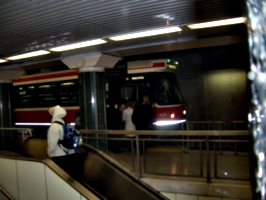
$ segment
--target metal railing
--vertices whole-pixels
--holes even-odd
[[[249,179],[249,169],[245,169],[247,174],[245,177],[233,176],[228,176],[221,174],[220,167],[223,163],[223,159],[230,153],[231,158],[243,158],[241,162],[245,163],[244,165],[249,165],[246,160],[249,160],[249,151],[248,149],[251,142],[251,136],[249,130],[233,130],[242,127],[247,127],[247,122],[241,121],[235,121],[227,123],[224,122],[199,121],[195,122],[185,122],[192,124],[194,128],[202,126],[209,130],[191,130],[171,131],[167,130],[163,131],[135,131],[113,130],[80,130],[83,135],[84,143],[90,143],[90,141],[96,141],[94,144],[104,141],[110,143],[115,142],[119,143],[128,142],[131,147],[131,153],[129,150],[127,157],[131,156],[129,165],[131,166],[132,171],[136,173],[140,179],[143,175],[149,174],[194,177],[206,178],[209,183],[212,178],[232,179],[239,180],[237,179],[245,180]],[[149,163],[153,161],[150,159],[158,159],[152,155],[151,149],[159,149],[161,146],[181,150],[177,153],[175,152],[173,157],[179,158],[181,161],[173,164],[178,172],[174,173],[163,172],[157,171],[149,167]],[[22,144],[28,137],[32,137],[32,129],[28,128],[14,128],[0,127],[0,136],[1,138],[0,147],[4,145],[8,146],[10,144],[7,141],[9,135],[20,137]],[[190,172],[186,173],[179,172],[178,170],[182,169],[184,157],[188,157],[189,160],[197,161],[194,166],[198,171],[191,173]],[[140,155],[140,150],[148,147],[148,154],[144,152],[143,156]],[[225,127],[232,130],[210,130],[213,129],[222,129]],[[127,138],[126,135],[135,135],[135,138]],[[161,157],[166,157],[172,153],[166,153]],[[162,164],[164,168],[166,164],[158,162],[158,165]],[[243,151],[245,155],[243,157]],[[193,160],[193,155],[195,159]]]
[[[228,122],[220,121],[186,121],[186,122],[182,124],[182,130],[249,130],[249,123],[246,121],[232,121]],[[233,153],[237,154],[237,142],[233,143],[227,144],[229,143],[224,143],[220,142],[220,148],[221,146],[219,153],[222,154],[222,147],[225,148],[229,147],[230,148],[235,149],[235,152]],[[195,140],[197,137],[193,136]],[[238,140],[236,139],[238,138],[234,137],[235,140]],[[230,139],[232,139],[232,137],[227,138]]]
[[[228,122],[220,121],[187,121],[181,125],[181,129],[184,130],[248,130],[249,128],[249,123],[246,121],[232,121]]]
[[[210,182],[212,178],[230,179],[237,180],[249,180],[249,147],[251,136],[249,131],[207,131],[203,130],[199,131],[134,131],[112,130],[80,130],[83,136],[84,144],[91,140],[107,140],[110,142],[114,142],[129,141],[131,145],[131,161],[132,171],[136,173],[139,178],[146,174],[168,175],[206,178],[207,182]],[[159,157],[153,157],[152,153],[149,152],[149,148],[151,147],[160,149],[161,148],[158,144],[168,148],[171,147],[177,148],[183,150],[178,153],[174,153],[172,159],[180,158],[183,159],[186,155],[193,162],[186,164],[189,168],[191,163],[194,167],[198,169],[197,175],[190,173],[169,173],[164,173],[160,171],[153,172],[150,166],[150,172],[147,170],[148,162],[155,162],[153,161]],[[245,163],[243,174],[247,174],[243,177],[239,176],[228,176],[229,171],[225,169],[221,175],[220,165],[225,165],[226,169],[226,161],[222,161],[225,159],[231,160],[233,166],[236,159],[240,158],[242,163]],[[179,164],[171,162],[176,168],[180,170],[184,164],[179,161],[175,161],[179,163]],[[144,151],[143,156],[140,155],[140,148],[145,149],[148,143],[148,154]],[[97,134],[105,135],[107,137],[96,138]],[[135,135],[135,138],[126,138],[125,135]],[[220,144],[234,144],[229,148],[224,148],[228,146]],[[162,166],[168,165],[166,159]],[[224,152],[218,155],[217,151]],[[192,146],[195,142],[199,145]],[[235,154],[235,152],[241,153],[241,155]],[[198,163],[193,164],[197,159]],[[137,151],[133,151],[134,147]],[[167,152],[168,155],[164,157],[169,156],[169,152]],[[238,173],[237,169],[234,173]],[[155,165],[152,167],[159,167]]]
[[[21,146],[28,137],[32,137],[32,129],[30,128],[14,128],[4,127],[0,127],[0,136],[1,140],[0,144],[0,148],[2,148],[6,149],[6,148],[10,149],[14,148],[18,148],[18,146]]]
[[[220,121],[188,121],[184,123],[186,124],[186,130],[225,130],[227,129],[227,125],[226,122]]]
[[[0,130],[7,131],[18,131],[19,134],[21,131],[23,141],[25,141],[28,137],[32,137],[32,129],[28,128],[14,128],[0,127]],[[26,134],[28,133],[28,134],[26,137],[25,134]]]

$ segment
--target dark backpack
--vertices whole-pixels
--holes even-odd
[[[54,123],[61,124],[63,127],[64,132],[64,136],[63,140],[59,140],[58,143],[59,144],[61,144],[64,148],[69,149],[73,149],[78,147],[80,141],[81,143],[82,139],[80,132],[74,128],[72,128],[67,125],[63,124],[64,123],[57,121],[52,122]]]

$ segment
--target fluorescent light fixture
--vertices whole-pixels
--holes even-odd
[[[169,28],[157,29],[151,30],[140,32],[133,33],[117,36],[108,38],[111,40],[116,41],[118,41],[130,39],[144,37],[152,36],[157,35],[163,34],[176,32],[181,31],[182,31],[182,29],[178,27],[167,27]]]
[[[51,52],[47,51],[42,50],[38,51],[37,51],[23,54],[10,57],[9,57],[5,59],[12,60],[16,60],[26,58],[33,57],[41,55],[49,54]]]
[[[0,63],[8,62],[6,61],[8,60],[1,59],[0,58]]]
[[[55,52],[65,51],[73,49],[81,48],[95,45],[106,43],[107,41],[100,39],[94,39],[96,40],[92,40],[76,43],[72,44],[58,47],[52,48],[51,47],[50,51],[57,51]]]
[[[192,29],[196,29],[212,27],[227,25],[243,23],[247,20],[243,17],[238,17],[240,18],[235,18],[222,20],[209,22],[201,23],[196,24],[188,25],[188,28]]]
[[[159,126],[171,125],[178,124],[186,121],[184,120],[171,120],[167,121],[158,121],[152,124]]]

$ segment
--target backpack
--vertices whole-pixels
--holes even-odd
[[[80,132],[74,128],[69,127],[69,126],[62,123],[58,121],[54,121],[53,123],[61,124],[63,127],[64,132],[64,136],[63,140],[59,140],[58,143],[59,144],[61,144],[64,148],[68,149],[72,149],[77,148],[79,144],[82,140],[82,138]]]

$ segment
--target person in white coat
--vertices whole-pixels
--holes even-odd
[[[53,122],[57,121],[62,123],[65,124],[65,122],[63,119],[66,115],[67,114],[65,109],[61,107],[57,106],[50,108],[48,112],[52,115],[51,126],[49,127],[47,136],[48,146],[47,151],[48,155],[53,161],[54,162],[71,176],[73,177],[75,172],[74,171],[73,160],[75,160],[75,157],[71,156],[75,153],[74,149],[68,149],[64,148],[61,144],[58,144],[58,141],[63,139],[64,135],[64,130],[62,125],[57,123],[53,123]]]
[[[123,110],[122,119],[125,123],[125,130],[129,130],[132,131],[136,130],[135,125],[133,123],[131,118],[132,118],[133,111],[134,105],[133,101],[129,100],[128,100],[126,105],[126,109]]]
[[[133,111],[134,105],[133,101],[132,101],[129,99],[126,104],[126,108],[123,111],[122,115],[122,119],[125,123],[125,130],[130,131],[135,131],[136,129],[134,124],[133,123],[131,118],[132,118]],[[131,145],[127,142],[125,142],[125,145],[127,149],[131,149]],[[133,138],[136,136],[134,135],[126,135],[126,137]]]

